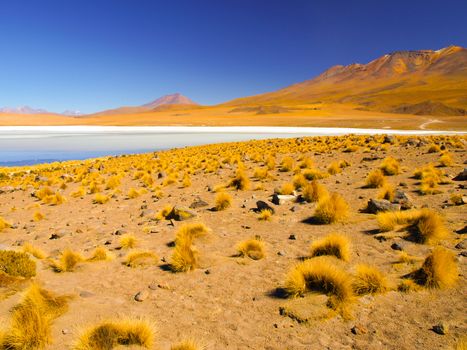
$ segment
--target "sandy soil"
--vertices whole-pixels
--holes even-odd
[[[371,232],[377,229],[376,216],[360,212],[370,198],[376,198],[379,189],[362,189],[366,175],[380,164],[382,158],[390,155],[400,159],[405,172],[387,178],[394,186],[404,181],[416,207],[429,206],[443,215],[452,237],[441,244],[458,254],[460,250],[453,248],[463,237],[455,232],[467,224],[466,207],[447,204],[451,193],[467,194],[456,182],[441,186],[442,194],[421,196],[417,194],[418,181],[411,178],[414,168],[438,161],[439,153],[426,153],[426,147],[391,146],[388,151],[343,153],[339,150],[322,153],[309,153],[319,169],[325,170],[332,161],[345,159],[352,164],[340,173],[319,181],[330,190],[340,193],[350,205],[351,215],[347,222],[329,225],[312,225],[301,222],[312,215],[316,203],[274,205],[276,212],[271,221],[259,221],[252,211],[257,200],[268,200],[276,187],[292,179],[292,172],[271,171],[276,179],[263,182],[265,190],[229,191],[233,198],[233,206],[225,211],[215,212],[206,209],[214,205],[215,193],[207,191],[207,187],[228,181],[234,170],[230,168],[220,169],[217,173],[192,176],[192,187],[182,188],[176,184],[163,188],[165,195],[162,199],[153,198],[151,192],[134,199],[124,199],[130,187],[140,188],[140,183],[128,174],[120,187],[122,194],[102,205],[92,203],[93,195],[89,194],[80,199],[69,196],[79,185],[71,182],[63,194],[68,201],[58,206],[40,205],[40,211],[47,217],[38,223],[32,220],[38,201],[30,195],[31,189],[0,194],[0,215],[15,226],[0,233],[0,247],[16,247],[28,241],[55,257],[67,246],[88,256],[95,247],[108,243],[116,258],[109,262],[83,263],[76,272],[54,273],[44,261],[38,261],[37,279],[48,289],[58,293],[75,295],[67,313],[53,322],[53,342],[47,349],[68,349],[83,327],[104,319],[122,316],[144,317],[154,322],[158,331],[156,344],[162,349],[168,349],[171,344],[190,337],[200,340],[211,349],[450,349],[467,330],[466,314],[466,259],[461,256],[457,257],[461,275],[457,288],[406,293],[394,291],[381,295],[361,297],[355,305],[352,320],[344,320],[338,316],[322,321],[312,321],[305,325],[279,313],[279,308],[286,306],[306,315],[312,297],[288,300],[273,296],[272,292],[283,285],[285,274],[302,257],[307,255],[310,243],[332,232],[344,233],[352,242],[352,256],[347,268],[352,272],[357,263],[367,263],[378,266],[395,285],[401,275],[413,270],[413,266],[393,267],[399,253],[390,248],[392,243],[401,242],[408,253],[424,258],[433,247],[396,238],[385,241],[376,240]],[[127,251],[117,249],[119,245],[115,231],[121,229],[134,234],[138,240],[138,248],[150,249],[168,262],[173,248],[169,246],[181,222],[154,221],[153,214],[144,216],[143,208],[157,212],[167,204],[189,206],[198,196],[210,204],[207,208],[195,209],[198,217],[190,221],[201,221],[212,229],[212,234],[197,245],[202,255],[202,267],[192,272],[175,274],[164,269],[164,263],[143,268],[131,268],[121,265]],[[234,257],[236,243],[256,235],[262,236],[267,248],[267,258],[258,261]],[[467,154],[465,148],[451,151],[456,165],[444,169],[451,177],[461,172]],[[8,321],[9,310],[21,298],[18,293],[0,302],[0,324]],[[447,322],[451,328],[447,335],[439,335],[430,329],[439,322]],[[142,303],[134,300],[135,293],[143,290],[150,294]],[[257,164],[245,158],[247,173],[251,176]],[[356,324],[365,330],[357,335],[350,331]],[[167,285],[170,289],[148,287],[155,284]],[[61,239],[49,239],[52,233],[60,233]],[[151,227],[151,233],[143,233],[143,227]],[[380,158],[372,161],[362,159],[373,156]],[[291,154],[296,160],[301,154]],[[297,240],[288,239],[293,233]]]

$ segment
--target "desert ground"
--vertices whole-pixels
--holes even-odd
[[[466,239],[466,138],[462,136],[349,136],[268,140],[200,146],[138,155],[114,157],[0,169],[0,253],[13,250],[24,265],[14,265],[6,258],[0,259],[0,349],[423,349],[465,349],[467,336]],[[377,199],[377,210],[368,205],[369,199]],[[130,337],[127,325],[139,324]],[[111,331],[95,330],[106,322]],[[191,340],[184,347],[175,345]]]

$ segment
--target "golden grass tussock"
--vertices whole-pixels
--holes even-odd
[[[175,248],[171,258],[171,267],[174,272],[187,272],[196,269],[199,265],[199,252],[193,244],[196,239],[207,235],[210,231],[203,223],[192,223],[190,224],[186,224],[180,227],[176,234],[175,241]]]
[[[385,232],[394,230],[397,226],[402,225],[406,225],[414,222],[420,215],[420,210],[416,209],[413,209],[405,211],[395,211],[381,212],[377,213],[376,217],[379,227],[380,231]]]
[[[113,259],[113,255],[112,254],[107,248],[100,246],[95,249],[90,257],[85,260],[89,262],[104,261],[109,261]]]
[[[162,220],[166,218],[172,211],[173,210],[173,206],[171,205],[166,205],[155,215],[155,219],[158,220]]]
[[[392,157],[388,157],[383,160],[383,161],[380,167],[381,170],[383,171],[384,175],[390,175],[388,176],[400,174],[401,170],[401,169],[399,161]]]
[[[238,256],[243,257],[248,257],[254,260],[259,260],[265,258],[265,244],[261,239],[257,238],[253,238],[240,242],[237,247]]]
[[[13,307],[9,326],[2,338],[0,338],[0,349],[11,350],[31,350],[42,349],[52,342],[52,333],[51,326],[54,319],[65,313],[68,309],[69,296],[58,296],[53,293],[41,288],[38,284],[34,283],[26,290],[20,303]]]
[[[11,226],[11,224],[1,217],[0,218],[0,232],[7,228],[10,228]]]
[[[110,197],[104,194],[100,193],[96,193],[93,199],[93,203],[96,204],[103,204],[107,203],[110,199]]]
[[[253,177],[256,179],[261,180],[262,180],[266,179],[269,175],[268,170],[268,168],[258,168],[260,167],[254,169]]]
[[[287,172],[291,171],[294,167],[294,163],[295,163],[293,158],[289,156],[287,156],[283,158],[280,164],[280,166],[279,170],[282,172]]]
[[[447,249],[440,246],[434,248],[432,252],[425,260],[420,270],[419,270],[414,273],[415,279],[419,284],[429,288],[444,289],[452,287],[457,283],[459,276],[459,272],[456,259],[454,253]]]
[[[242,169],[237,169],[235,177],[232,178],[228,184],[228,187],[232,187],[238,190],[247,190],[250,186],[250,181]]]
[[[150,322],[144,320],[132,319],[119,320],[105,321],[101,322],[97,325],[92,326],[82,332],[78,339],[72,347],[73,350],[110,350],[118,346],[126,346],[137,345],[149,349],[153,347],[155,334],[154,327]]]
[[[37,222],[43,220],[45,218],[45,214],[44,216],[40,211],[35,211],[33,215],[33,220]]]
[[[135,248],[137,244],[137,240],[135,236],[132,234],[123,234],[119,240],[119,242],[120,246],[125,249],[130,249]]]
[[[388,183],[385,183],[381,189],[378,195],[378,198],[388,200],[392,202],[394,200],[395,194],[395,188],[392,184]]]
[[[401,292],[406,293],[418,291],[421,289],[421,286],[414,281],[410,279],[404,279],[402,280],[401,280],[397,287],[397,290]]]
[[[385,275],[379,270],[375,267],[363,264],[357,266],[357,272],[352,284],[354,291],[356,295],[376,294],[380,294],[385,292],[389,290],[389,283]]]
[[[85,194],[86,196],[86,189],[83,187],[79,187],[78,189],[70,194],[70,196],[74,198],[83,197]]]
[[[351,276],[345,271],[333,264],[328,258],[323,257],[319,257],[306,260],[294,266],[289,272],[286,277],[285,288],[288,294],[292,296],[301,296],[308,292],[318,292],[323,293],[329,296],[328,302],[328,306],[333,309],[339,311],[344,315],[347,314],[347,306],[353,301],[354,296]]]
[[[386,183],[386,179],[382,170],[379,169],[375,169],[369,173],[365,181],[365,187],[368,188],[378,188],[383,187]]]
[[[316,202],[324,198],[329,196],[329,194],[324,185],[322,185],[315,180],[312,181],[302,188],[302,195],[303,199],[307,202]]]
[[[194,340],[188,339],[190,340],[185,340],[175,345],[172,345],[170,349],[171,350],[203,350],[204,348],[203,346],[199,345],[199,343]]]
[[[332,193],[330,196],[326,196],[320,200],[317,205],[313,218],[319,223],[324,224],[330,224],[336,222],[344,221],[348,217],[349,207],[347,203],[340,195],[336,193]]]
[[[323,179],[329,176],[329,174],[325,172],[321,172],[321,171],[317,169],[311,168],[312,169],[307,169],[303,171],[303,175],[306,179],[310,181],[315,180]]]
[[[25,243],[24,243],[22,247],[22,251],[31,255],[38,259],[43,259],[47,257],[47,254],[42,250],[41,249],[34,246],[31,243],[27,242]]]
[[[106,184],[106,189],[110,189],[113,190],[119,187],[121,183],[120,177],[116,175],[109,177]]]
[[[127,194],[127,198],[132,199],[136,198],[140,196],[140,192],[136,189],[134,188],[130,188]]]
[[[441,155],[439,159],[439,165],[442,167],[449,167],[453,165],[454,163],[454,162],[451,155],[450,154],[446,152]]]
[[[224,210],[228,208],[232,205],[232,197],[226,192],[222,191],[216,194],[215,203],[214,209],[217,211],[221,211]]]
[[[290,195],[294,193],[295,187],[293,183],[291,183],[287,182],[282,185],[280,189],[280,194],[285,195]]]
[[[450,201],[452,204],[457,206],[460,205],[466,204],[465,202],[464,204],[464,199],[462,195],[463,194],[459,194],[455,193],[457,194],[452,194],[450,197]]]
[[[123,262],[124,265],[134,268],[152,265],[156,265],[159,261],[159,257],[154,253],[150,251],[133,251],[129,253],[128,253]]]
[[[49,260],[50,265],[55,272],[73,272],[77,268],[78,264],[84,261],[84,259],[80,254],[75,252],[70,249],[65,249],[61,254],[58,260]]]
[[[340,162],[338,161],[334,161],[328,166],[327,170],[330,175],[335,175],[342,172],[342,167],[341,169]]]
[[[322,239],[312,243],[310,249],[310,253],[311,257],[324,256],[334,256],[339,259],[345,261],[350,261],[350,243],[346,236],[339,234],[334,233],[327,236]]]
[[[36,276],[36,265],[35,261],[31,260],[29,255],[24,252],[19,252],[8,250],[0,250],[0,271],[10,276],[18,277],[30,278]]]
[[[261,221],[270,221],[272,218],[272,211],[267,209],[264,209],[260,211],[258,215],[258,220]]]

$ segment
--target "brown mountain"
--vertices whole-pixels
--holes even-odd
[[[226,104],[235,106],[244,105],[280,105],[284,106],[314,104],[343,104],[359,110],[370,110],[397,113],[404,113],[424,115],[465,115],[467,108],[467,49],[456,46],[451,46],[440,50],[400,51],[385,55],[366,64],[353,64],[346,66],[334,66],[313,79],[296,84],[274,92],[234,100]]]
[[[191,107],[195,108],[198,104],[187,97],[179,93],[165,95],[150,102],[139,106],[126,106],[114,109],[107,110],[96,113],[93,115],[111,115],[130,114],[148,112],[155,111],[160,109],[164,106],[164,109],[169,109],[173,110],[184,109]]]

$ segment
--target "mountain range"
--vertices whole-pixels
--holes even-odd
[[[166,123],[175,116],[179,118],[177,122],[187,119],[192,123],[202,123],[198,119],[205,116],[220,119],[219,123],[228,124],[239,121],[239,116],[251,118],[260,115],[272,115],[304,117],[311,116],[329,117],[339,115],[378,116],[402,114],[424,116],[467,116],[467,49],[459,46],[450,46],[439,50],[398,51],[386,54],[366,64],[356,63],[344,66],[338,65],[330,68],[314,78],[271,92],[240,98],[213,106],[201,106],[187,97],[177,93],[166,95],[139,106],[126,106],[107,110],[84,116],[76,112],[51,113],[44,110],[25,107],[0,109],[0,114],[44,115],[45,123],[53,123],[45,117],[50,114],[54,123],[70,123],[65,119],[56,118],[64,116],[81,116],[73,120],[80,123],[109,124],[119,125],[129,123],[155,125],[159,123]],[[0,124],[6,119],[1,117]]]

